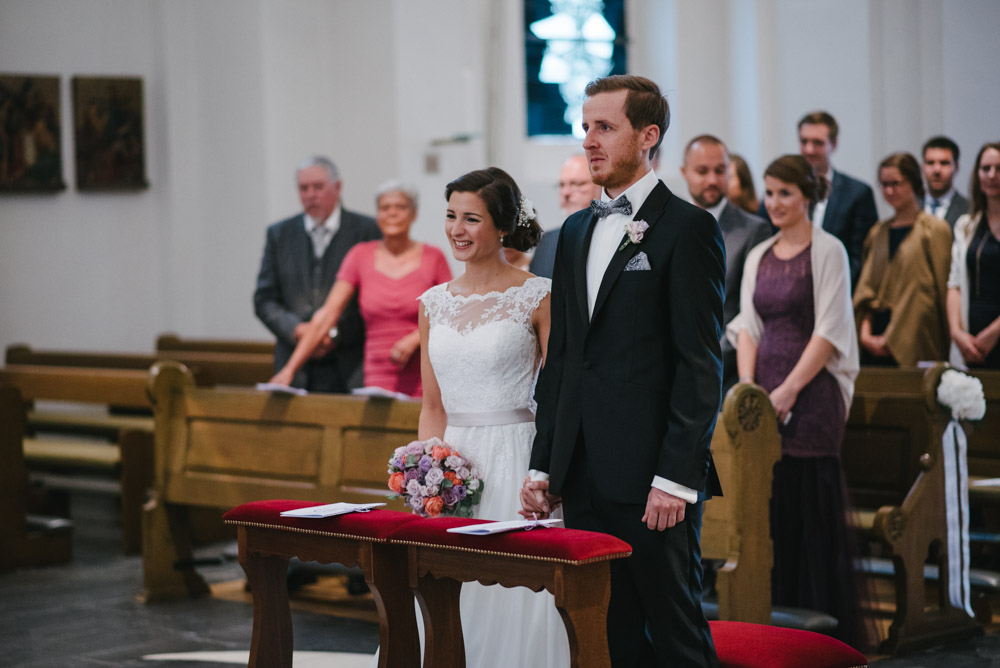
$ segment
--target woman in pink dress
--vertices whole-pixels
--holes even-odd
[[[294,374],[311,356],[324,336],[336,323],[347,303],[357,293],[366,329],[364,368],[365,385],[419,397],[421,390],[418,322],[419,296],[432,286],[451,280],[452,275],[441,249],[411,240],[410,229],[417,216],[417,196],[415,190],[397,182],[388,182],[376,191],[376,220],[384,239],[357,244],[345,257],[325,304],[312,316],[307,331],[299,341],[287,364],[272,379],[273,383],[290,384]]]

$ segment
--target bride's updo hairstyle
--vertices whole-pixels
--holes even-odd
[[[445,192],[446,201],[455,192],[474,192],[484,203],[495,227],[503,234],[502,246],[524,252],[538,245],[542,232],[536,214],[530,201],[524,199],[516,183],[510,175],[496,167],[469,172],[447,184]]]
[[[816,203],[825,199],[830,192],[830,182],[822,175],[817,175],[807,160],[800,155],[790,154],[781,157],[772,162],[765,171],[764,176],[769,176],[784,182],[792,184],[798,187],[804,196],[810,203],[810,212]]]

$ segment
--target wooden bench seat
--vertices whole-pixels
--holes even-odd
[[[126,429],[143,430],[152,433],[154,428],[153,416],[124,415],[113,413],[103,409],[98,411],[60,410],[49,408],[39,410],[38,408],[29,410],[27,416],[28,428],[31,433],[44,432],[66,434],[83,434],[103,437],[112,440],[116,439],[120,431]]]
[[[246,388],[198,388],[187,370],[174,362],[155,364],[148,378],[156,426],[156,470],[154,490],[144,517],[144,601],[203,595],[209,590],[191,564],[190,508],[229,508],[251,501],[295,497],[320,503],[336,501],[383,502],[388,494],[386,465],[395,448],[415,439],[419,416],[420,402],[326,394],[298,396],[261,392]],[[390,506],[402,510],[401,500]]]
[[[172,333],[164,333],[157,338],[155,348],[158,353],[168,353],[178,351],[187,351],[264,354],[273,357],[275,348],[274,341],[256,341],[237,339],[226,339],[184,338]]]
[[[0,384],[0,449],[0,571],[26,566],[36,566],[70,561],[72,554],[72,525],[66,520],[30,514],[31,496],[22,447],[24,428],[23,398],[17,388],[8,384]]]
[[[169,360],[176,361],[188,367],[200,380],[199,384],[213,384],[243,386],[252,386],[259,382],[266,382],[273,374],[273,354],[254,352],[220,352],[197,350],[174,350],[151,353],[117,353],[82,351],[37,350],[23,344],[8,346],[6,353],[7,366],[18,365],[146,370],[158,361]]]
[[[153,477],[153,437],[150,420],[107,413],[108,406],[151,410],[147,387],[148,370],[26,365],[9,365],[0,369],[0,381],[17,387],[22,397],[22,414],[30,406],[50,402],[68,402],[89,407],[81,410],[52,411],[46,422],[30,424],[31,436],[24,439],[27,452],[22,455],[31,469],[57,488],[67,491],[76,489],[109,490],[107,480],[84,479],[77,485],[69,477],[51,474],[49,468],[76,469],[82,472],[97,470],[113,471],[118,476],[118,491],[122,500],[122,533],[124,550],[130,554],[141,549],[141,510]],[[100,434],[115,441],[107,443],[69,439],[66,434]]]

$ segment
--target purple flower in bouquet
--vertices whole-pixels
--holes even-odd
[[[422,455],[424,452],[424,443],[419,441],[414,441],[409,444],[403,448],[403,454],[410,455]]]
[[[425,454],[419,460],[418,464],[420,471],[425,473],[431,468],[433,464],[433,460],[430,456]]]
[[[406,487],[406,492],[408,496],[415,497],[419,497],[421,494],[421,486],[418,480],[412,479],[407,482]]]
[[[454,505],[459,499],[457,490],[460,488],[452,486],[441,491],[440,495],[445,505],[450,506]]]
[[[411,480],[418,480],[420,473],[416,468],[405,469],[404,475],[404,479],[407,483]]]
[[[444,478],[444,472],[439,468],[434,467],[427,471],[425,479],[426,484],[431,485],[439,485]]]
[[[457,501],[460,501],[465,499],[467,495],[467,488],[463,485],[458,485],[451,488],[454,491]]]
[[[445,466],[457,472],[457,471],[464,463],[464,458],[454,454],[449,456],[445,460]]]

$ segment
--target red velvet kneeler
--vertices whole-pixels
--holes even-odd
[[[825,635],[808,631],[740,622],[711,621],[710,625],[721,668],[865,668],[869,663],[864,655],[843,642]]]
[[[606,534],[567,529],[543,528],[482,536],[447,533],[448,528],[480,523],[484,521],[449,517],[410,523],[399,527],[390,538],[391,543],[401,543],[409,547],[410,585],[419,601],[425,624],[425,648],[424,665],[445,668],[464,666],[465,652],[459,608],[459,596],[462,583],[477,581],[485,585],[496,584],[508,587],[523,586],[535,591],[545,589],[552,593],[566,629],[570,646],[571,666],[575,668],[610,668],[607,640],[607,608],[610,595],[610,560],[630,556],[631,548],[627,543]]]

